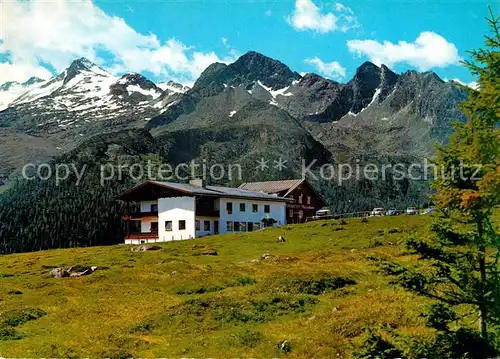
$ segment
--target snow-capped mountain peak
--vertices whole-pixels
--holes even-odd
[[[156,85],[164,91],[165,91],[169,93],[184,93],[191,89],[189,88],[191,87],[177,83],[173,81],[170,81],[166,82],[161,82]]]
[[[73,61],[66,71],[66,79],[71,78],[76,75],[82,73],[99,75],[104,76],[110,76],[111,74],[98,66],[92,62],[85,58],[80,58]]]
[[[78,136],[83,136],[101,132],[103,127],[107,128],[111,126],[113,130],[125,127],[135,126],[161,113],[186,90],[183,86],[172,82],[167,82],[169,88],[166,92],[144,76],[136,73],[131,73],[116,77],[85,58],[81,58],[72,62],[69,67],[56,76],[46,81],[41,82],[33,80],[28,81],[33,84],[9,104],[9,116],[19,118],[23,124],[23,128],[29,128],[30,132],[58,133],[62,131],[67,132],[73,132]],[[13,84],[3,84],[3,88],[12,88]]]
[[[110,91],[113,95],[125,97],[134,96],[138,98],[141,101],[155,100],[164,95],[164,91],[161,89],[151,81],[139,74],[133,73],[121,76],[110,88]]]

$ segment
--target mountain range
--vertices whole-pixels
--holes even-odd
[[[230,64],[214,63],[205,70],[191,88],[170,81],[156,84],[139,74],[113,75],[84,58],[75,60],[65,71],[46,81],[33,78],[22,84],[9,82],[0,86],[0,102],[5,108],[0,114],[0,174],[9,175],[26,162],[47,160],[65,153],[95,135],[129,129],[146,129],[156,138],[170,142],[178,159],[198,158],[204,150],[224,147],[226,152],[232,151],[231,141],[244,141],[239,148],[245,148],[246,152],[228,154],[232,160],[239,160],[265,153],[290,156],[290,144],[297,148],[295,160],[303,156],[338,161],[350,161],[356,158],[377,158],[384,156],[421,157],[432,153],[434,144],[444,141],[449,132],[451,121],[465,121],[457,106],[467,95],[467,91],[455,83],[442,81],[435,73],[410,71],[398,75],[387,67],[365,62],[357,69],[353,78],[346,83],[339,83],[312,73],[301,76],[282,63],[256,52],[249,52]],[[182,143],[188,137],[195,143]],[[226,153],[220,153],[220,157],[227,158]]]

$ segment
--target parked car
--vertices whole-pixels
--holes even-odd
[[[419,213],[417,209],[414,207],[408,207],[406,210],[406,214],[411,215],[415,215]]]
[[[393,208],[392,208],[390,209],[386,212],[387,217],[388,216],[400,215],[398,214],[400,214],[398,210]]]
[[[385,211],[384,212],[384,208],[374,208],[370,213],[371,216],[380,216],[384,215]]]
[[[425,209],[420,213],[423,214],[427,214],[435,211],[435,208],[433,207],[429,207]]]
[[[323,209],[318,210],[315,215],[315,218],[322,218],[331,216],[331,211],[328,209],[323,208]]]

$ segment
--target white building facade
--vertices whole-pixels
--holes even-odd
[[[122,195],[120,199],[127,202],[139,203],[139,211],[126,217],[127,227],[126,244],[139,244],[191,239],[208,235],[255,231],[267,226],[277,226],[286,224],[286,199],[272,195],[233,188],[216,186],[205,186],[202,181],[196,180],[189,184],[149,181],[133,188]]]

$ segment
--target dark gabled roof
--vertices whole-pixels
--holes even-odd
[[[179,192],[189,196],[206,196],[230,198],[248,199],[274,201],[287,201],[287,199],[275,195],[262,192],[246,190],[246,189],[217,186],[212,186],[208,185],[203,187],[195,186],[193,184],[169,182],[147,181],[137,186],[136,186],[119,196],[118,199],[126,201],[134,201],[134,192],[138,192],[145,187],[150,186],[154,186],[172,192]],[[162,198],[160,193],[158,194],[158,198]]]
[[[240,185],[239,189],[244,189],[252,191],[258,191],[267,193],[271,194],[272,193],[278,193],[286,191],[285,196],[289,194],[292,191],[304,181],[303,179],[295,179],[291,180],[284,180],[274,181],[256,182],[244,183]]]
[[[265,181],[263,182],[254,182],[244,183],[240,185],[239,189],[245,189],[253,191],[259,191],[271,194],[275,194],[285,192],[281,197],[286,197],[296,189],[300,184],[306,183],[311,189],[318,197],[322,201],[325,206],[327,203],[323,196],[305,179],[293,179],[291,180]]]

